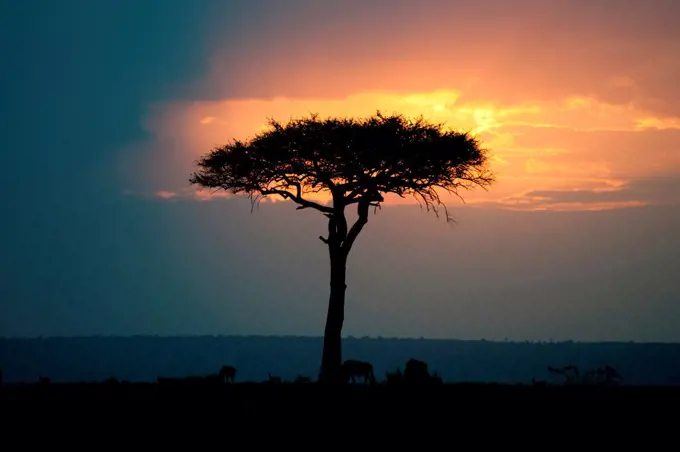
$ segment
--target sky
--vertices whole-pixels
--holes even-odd
[[[315,212],[298,211],[288,202],[264,202],[253,213],[248,199],[200,190],[188,183],[196,158],[233,139],[246,139],[261,130],[269,116],[281,120],[309,114],[366,116],[378,111],[425,117],[477,135],[489,151],[497,182],[486,191],[479,189],[446,200],[457,222],[453,227],[410,201],[389,200],[369,221],[350,254],[344,336],[439,337],[466,339],[680,341],[680,112],[680,30],[676,26],[680,5],[675,0],[555,0],[402,1],[398,0],[290,1],[87,0],[0,0],[0,105],[3,220],[0,224],[0,336],[175,334],[261,334],[322,335],[326,315],[329,277],[327,251],[317,237],[325,231],[324,217]]]

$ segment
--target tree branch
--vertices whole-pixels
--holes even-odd
[[[354,242],[361,231],[365,225],[368,221],[368,210],[371,202],[365,201],[361,201],[358,206],[358,213],[359,217],[349,231],[346,238],[343,243],[341,249],[347,256]]]
[[[367,219],[366,214],[361,216],[349,232],[343,210],[349,205],[358,204],[360,213],[371,207],[378,208],[383,201],[383,194],[392,193],[398,196],[412,195],[438,216],[441,209],[450,221],[449,213],[437,190],[441,189],[464,200],[457,191],[479,186],[485,189],[496,179],[489,169],[487,152],[470,132],[455,132],[439,124],[430,123],[422,118],[410,120],[399,114],[386,116],[378,111],[373,117],[360,119],[331,118],[320,120],[316,115],[282,124],[270,119],[271,130],[257,134],[254,138],[245,142],[234,140],[229,144],[216,148],[196,162],[199,169],[189,180],[206,188],[220,188],[235,194],[244,193],[256,202],[266,195],[277,195],[295,202],[298,210],[312,208],[329,216],[329,236],[324,240],[339,253],[342,245],[347,253]],[[315,193],[326,190],[333,194],[333,204],[329,206],[308,199]]]
[[[285,199],[289,199],[300,205],[296,210],[308,208],[313,208],[319,211],[326,213],[333,213],[333,208],[321,205],[312,201],[307,200],[303,198],[299,195],[295,195],[285,190],[273,189],[268,190],[262,190],[261,193],[264,196],[277,194]]]

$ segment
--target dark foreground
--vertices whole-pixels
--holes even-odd
[[[430,440],[435,433],[467,443],[473,438],[478,441],[507,443],[509,434],[516,441],[536,440],[551,431],[552,437],[592,443],[594,434],[611,439],[633,432],[637,435],[675,431],[675,415],[680,397],[680,387],[642,387],[548,386],[480,384],[446,384],[413,386],[369,385],[357,384],[331,388],[316,384],[282,384],[238,383],[232,385],[139,383],[79,384],[46,384],[4,385],[0,391],[0,422],[2,434],[54,445],[57,437],[69,444],[96,436],[98,441],[116,440],[129,442],[152,441],[147,444],[167,443],[175,448],[178,436],[192,438],[190,444],[207,435],[223,442],[240,435],[250,437],[249,441],[289,441],[312,440],[323,435],[377,437],[382,444],[386,441],[401,444],[407,434]]]
[[[353,384],[330,387],[314,383],[303,384],[285,383],[276,384],[256,383],[218,384],[194,383],[178,383],[172,384],[115,382],[117,383],[91,383],[5,384],[0,389],[0,404],[6,407],[15,402],[23,406],[34,404],[61,406],[83,404],[102,407],[131,402],[152,402],[157,406],[180,403],[213,405],[228,408],[227,412],[243,414],[262,412],[322,412],[327,409],[346,409],[350,412],[369,411],[373,413],[425,409],[445,413],[450,407],[460,403],[500,401],[515,402],[597,402],[601,407],[603,403],[653,403],[655,407],[676,406],[680,400],[680,387],[590,386],[547,386],[456,383],[416,386],[375,384]]]
[[[495,384],[448,384],[413,386],[367,385],[357,384],[331,388],[315,384],[282,384],[238,383],[232,385],[129,383],[87,384],[5,384],[0,390],[0,430],[6,444],[33,442],[53,446],[60,441],[71,450],[75,443],[84,443],[91,447],[117,442],[147,447],[198,448],[197,441],[204,441],[203,447],[215,447],[232,444],[252,444],[273,441],[279,445],[313,441],[349,441],[358,444],[387,444],[403,449],[408,441],[432,443],[480,444],[523,445],[532,442],[563,443],[566,439],[586,445],[624,443],[630,448],[629,433],[642,437],[644,450],[661,450],[667,440],[658,435],[676,431],[676,411],[680,397],[680,387],[627,387],[499,385]]]

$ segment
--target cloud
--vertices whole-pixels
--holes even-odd
[[[299,99],[277,98],[272,100],[250,99],[201,102],[172,102],[158,103],[150,108],[145,124],[153,138],[135,152],[139,157],[130,174],[137,183],[125,182],[129,186],[146,185],[138,191],[156,191],[160,188],[202,201],[232,196],[220,191],[199,190],[188,186],[188,177],[197,158],[210,150],[235,138],[247,138],[264,126],[267,116],[282,120],[315,112],[325,116],[361,116],[371,114],[377,109],[390,112],[397,111],[412,116],[423,115],[429,119],[478,134],[486,148],[491,150],[491,165],[498,175],[498,182],[487,192],[480,190],[464,193],[467,202],[474,203],[498,201],[532,190],[583,190],[622,186],[631,179],[680,172],[680,130],[671,128],[639,128],[637,118],[644,118],[643,114],[632,109],[607,106],[585,98],[568,98],[560,102],[538,102],[526,105],[480,102],[469,98],[464,103],[459,91],[443,90],[402,95],[389,92],[363,92],[341,99]],[[414,199],[388,198],[388,203],[414,203]],[[328,198],[322,192],[314,199],[325,202]],[[445,200],[457,203],[457,198],[446,195]],[[593,124],[592,128],[581,128],[586,124]],[[278,200],[269,196],[267,202]]]
[[[543,160],[538,159],[530,156],[524,163],[524,169],[527,174],[547,173],[555,175],[567,175],[590,178],[606,178],[611,175],[611,171],[605,162],[564,162],[551,163],[547,161],[548,157]]]
[[[202,99],[300,97],[341,98],[359,91],[383,90],[404,93],[460,88],[463,97],[511,104],[562,99],[573,96],[591,98],[606,104],[634,107],[656,116],[680,116],[680,63],[674,53],[680,42],[680,33],[673,20],[680,12],[680,7],[674,0],[656,0],[652,9],[644,0],[630,0],[623,9],[615,0],[564,0],[547,3],[539,0],[520,0],[510,3],[503,0],[484,0],[463,4],[446,0],[424,0],[416,3],[388,0],[366,2],[349,0],[341,9],[329,1],[293,1],[284,8],[264,8],[255,16],[249,17],[248,25],[229,30],[231,40],[216,36],[212,43],[211,69],[207,77],[196,82],[196,91]]]
[[[532,190],[517,196],[507,197],[499,202],[502,206],[517,210],[551,210],[555,211],[574,210],[605,210],[617,208],[638,207],[653,205],[680,205],[680,174],[668,177],[649,178],[633,180],[621,186],[596,189],[550,190]]]
[[[166,199],[170,199],[175,197],[178,195],[175,192],[166,190],[160,190],[155,193],[155,196],[159,198]]]
[[[680,118],[671,117],[669,118],[663,118],[648,117],[644,118],[638,119],[637,124],[637,128],[641,130],[650,129],[657,129],[661,130],[672,129],[680,129]]]
[[[588,203],[553,203],[549,202],[539,203],[530,207],[523,206],[522,208],[512,207],[507,208],[511,210],[548,211],[555,212],[566,212],[589,211],[600,211],[626,208],[643,207],[647,205],[645,203],[637,201],[626,201],[624,202]]]
[[[680,44],[680,32],[671,17],[677,17],[680,7],[674,0],[658,0],[652,9],[642,0],[631,0],[625,9],[612,0],[517,1],[491,0],[462,4],[441,0],[425,0],[421,2],[347,0],[342,7],[323,1],[291,0],[285,8],[265,0],[257,0],[242,11],[248,22],[217,30],[207,38],[209,71],[186,90],[194,96],[185,102],[168,99],[150,106],[143,125],[152,135],[133,169],[128,164],[127,185],[149,191],[163,188],[204,201],[221,195],[183,191],[197,157],[235,138],[247,138],[262,129],[268,116],[283,120],[316,112],[323,116],[369,115],[379,110],[429,118],[478,134],[492,154],[491,162],[498,175],[498,183],[487,192],[477,191],[466,194],[469,203],[494,202],[532,191],[587,190],[621,186],[635,179],[680,173],[680,83],[680,61],[674,56]]]
[[[211,189],[200,187],[192,187],[194,188],[186,189],[182,192],[185,197],[193,198],[200,201],[209,201],[214,199],[223,198],[229,198],[235,195],[230,193],[223,190]]]

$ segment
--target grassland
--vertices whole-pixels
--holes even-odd
[[[597,401],[601,402],[624,401],[628,403],[651,402],[661,405],[676,404],[680,399],[680,387],[668,387],[560,385],[535,386],[531,385],[513,385],[486,383],[449,383],[433,385],[350,384],[339,386],[328,386],[315,383],[300,384],[284,382],[276,384],[251,382],[227,384],[185,381],[168,384],[116,382],[90,383],[45,383],[4,384],[0,390],[0,401],[4,403],[14,402],[29,403],[117,403],[131,401],[178,402],[207,402],[230,406],[272,409],[282,406],[292,407],[296,410],[314,410],[329,404],[351,408],[360,405],[373,410],[389,410],[396,407],[418,406],[422,408],[439,409],[460,402],[495,401]]]

